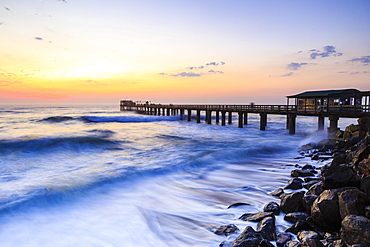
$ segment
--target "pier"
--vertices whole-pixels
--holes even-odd
[[[357,118],[370,116],[370,91],[362,92],[355,89],[346,89],[344,90],[310,91],[295,95],[287,96],[287,105],[256,105],[252,104],[246,105],[194,105],[154,104],[147,102],[134,102],[130,100],[121,100],[120,105],[120,111],[135,111],[142,114],[164,116],[170,116],[179,115],[181,120],[185,120],[184,117],[186,112],[188,122],[192,120],[192,115],[195,114],[197,123],[201,123],[201,118],[202,112],[205,116],[205,122],[212,125],[212,114],[215,113],[215,122],[224,126],[227,124],[232,124],[232,113],[238,114],[238,127],[241,128],[248,123],[248,114],[259,114],[260,118],[260,130],[265,130],[268,122],[268,114],[287,115],[286,127],[289,131],[289,134],[295,134],[296,130],[296,120],[297,116],[314,116],[318,117],[318,130],[323,130],[326,116],[329,120],[328,133],[335,133],[338,129],[338,124],[339,118]],[[290,99],[295,99],[294,104],[290,104]]]

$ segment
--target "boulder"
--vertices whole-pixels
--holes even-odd
[[[290,232],[294,234],[297,234],[302,231],[310,231],[315,229],[305,220],[299,220],[285,230],[286,232]]]
[[[232,247],[247,247],[245,246],[251,247],[270,246],[274,246],[268,242],[256,233],[254,229],[252,227],[248,226],[247,226],[243,232],[235,239],[232,245]]]
[[[331,165],[323,168],[322,171],[321,176],[322,174],[323,189],[330,189],[342,187],[351,186],[359,187],[360,183],[360,181],[358,177],[351,168],[344,165]]]
[[[363,178],[362,177],[361,182],[360,189],[365,192],[365,193],[369,201],[370,199],[370,176],[367,176]]]
[[[295,223],[299,220],[306,220],[306,219],[309,215],[303,212],[292,212],[294,213],[289,213],[284,216],[284,220],[288,221],[289,222],[294,224]]]
[[[284,189],[288,189],[297,190],[302,188],[303,186],[301,185],[305,182],[302,179],[298,178],[294,178],[290,180],[289,180],[288,184],[284,188]]]
[[[264,238],[270,241],[276,240],[275,239],[275,218],[273,217],[265,217],[263,220],[258,223],[257,228],[257,232]]]
[[[286,243],[286,247],[300,247],[303,245],[298,241],[289,241]]]
[[[238,227],[237,227],[233,224],[228,224],[230,225],[221,226],[217,229],[216,230],[214,233],[218,235],[223,235],[227,236],[232,233],[239,230]]]
[[[278,204],[275,202],[270,202],[264,206],[264,212],[271,212],[275,215],[278,215],[280,212],[280,208],[279,204]]]
[[[370,220],[362,216],[348,215],[343,219],[342,223],[342,227],[340,232],[341,238],[344,242],[345,244],[350,245],[355,245],[355,244],[359,245],[370,246]]]
[[[314,202],[311,209],[311,215],[313,219],[326,228],[333,231],[339,231],[341,224],[342,219],[340,215],[339,208],[339,194],[347,188],[339,188],[335,189],[326,190],[320,194],[320,195]]]
[[[323,186],[323,182],[319,181],[321,182],[318,182],[311,186],[308,190],[306,194],[309,195],[317,195],[317,196],[321,194],[324,191]]]
[[[339,194],[339,209],[342,220],[345,216],[350,215],[365,215],[365,208],[367,201],[366,194],[360,191],[359,189],[355,188],[351,188],[346,190]]]
[[[284,195],[284,190],[282,188],[278,188],[278,189],[272,192],[271,195],[273,196],[280,197],[283,193]]]
[[[319,235],[316,232],[312,231],[302,231],[298,233],[298,239],[302,242],[302,246],[309,247],[323,247],[325,246],[321,243]]]
[[[316,172],[317,171],[310,169],[308,170],[304,169],[306,170],[300,169],[296,169],[291,171],[291,177],[303,177],[314,176]]]
[[[307,194],[303,196],[302,203],[304,208],[307,212],[311,213],[311,209],[314,202],[318,197],[318,195],[311,195]]]
[[[276,236],[276,243],[277,247],[283,247],[286,243],[292,239],[292,235],[288,233],[277,233]]]
[[[269,217],[274,215],[273,212],[261,212],[259,213],[247,213],[242,215],[239,219],[246,221],[258,222],[262,221],[265,217]]]
[[[366,158],[367,158],[370,153],[370,145],[369,145],[365,142],[364,141],[355,151],[355,153],[350,163],[356,165],[361,161]]]
[[[285,213],[300,212],[304,210],[303,203],[302,205],[302,200],[304,193],[305,192],[301,191],[299,192],[294,192],[285,194],[281,196],[281,201],[280,206],[281,210]]]
[[[364,159],[358,163],[358,169],[362,174],[366,176],[369,175],[370,175],[370,158],[365,158],[367,159]]]

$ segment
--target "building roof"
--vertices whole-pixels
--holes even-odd
[[[331,90],[311,91],[307,91],[299,94],[288,96],[285,97],[290,98],[315,98],[320,97],[337,96],[345,94],[364,94],[368,95],[369,91],[367,92],[362,92],[356,89],[344,89],[340,90]]]

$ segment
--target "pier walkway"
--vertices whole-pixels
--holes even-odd
[[[248,114],[251,113],[260,115],[260,130],[265,130],[267,125],[267,118],[268,114],[272,114],[287,115],[287,129],[289,129],[289,134],[295,134],[296,128],[296,116],[318,116],[318,129],[323,131],[325,118],[328,117],[330,122],[328,130],[330,132],[335,132],[338,128],[338,121],[340,117],[355,118],[370,116],[370,105],[342,105],[307,107],[303,107],[295,105],[175,105],[171,104],[165,105],[160,104],[136,103],[131,101],[123,100],[120,103],[120,111],[136,111],[142,114],[167,116],[180,115],[180,119],[183,119],[186,112],[188,122],[191,121],[193,112],[194,114],[195,112],[197,124],[201,122],[201,116],[202,112],[205,113],[206,118],[206,123],[212,124],[212,114],[215,113],[215,120],[217,124],[221,121],[221,125],[226,125],[226,119],[229,125],[232,123],[232,113],[238,113],[238,127],[241,128],[248,123]]]

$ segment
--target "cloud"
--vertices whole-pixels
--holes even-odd
[[[0,25],[4,25],[4,22],[0,22]]]
[[[355,75],[362,74],[366,74],[370,73],[370,71],[339,71],[338,73],[344,74]]]
[[[7,11],[11,11],[9,8],[4,6],[4,7]]]
[[[356,62],[363,63],[365,65],[369,65],[370,63],[370,55],[366,56],[364,56],[357,58],[355,58],[348,61],[350,62]]]
[[[288,77],[293,75],[295,73],[291,72],[283,75],[280,76],[283,77]]]
[[[311,59],[315,59],[319,57],[324,58],[324,57],[335,56],[342,56],[343,54],[344,53],[337,52],[335,47],[330,45],[328,45],[323,47],[324,51],[317,50],[315,49],[309,50]]]
[[[198,77],[203,75],[201,74],[199,74],[191,72],[180,72],[182,73],[175,74],[171,74],[171,76],[178,77],[178,76],[185,77]]]
[[[213,66],[217,66],[220,64],[215,62],[211,62],[206,64],[208,66],[212,65]]]
[[[67,1],[65,0],[57,0],[65,3],[67,3]]]
[[[298,70],[300,68],[304,65],[308,65],[308,63],[297,63],[293,62],[289,64],[285,67],[289,70]]]
[[[39,37],[34,37],[34,39],[41,41],[43,41],[43,38]]]

